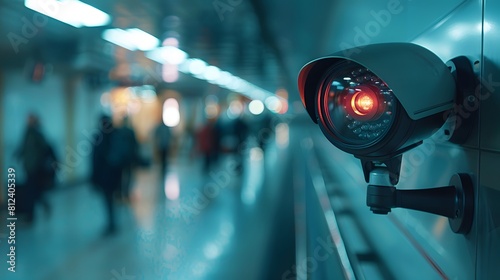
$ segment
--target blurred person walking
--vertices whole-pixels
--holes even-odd
[[[35,205],[40,202],[47,214],[50,214],[51,208],[45,193],[54,186],[55,182],[56,162],[56,157],[52,147],[47,141],[41,130],[39,118],[33,114],[29,114],[27,122],[27,127],[20,146],[15,153],[16,157],[20,159],[26,175],[25,188],[25,192],[23,192],[25,207],[28,222],[32,222],[35,214]]]
[[[246,143],[249,132],[249,127],[245,120],[244,120],[242,114],[233,120],[232,127],[232,132],[237,140],[237,144],[235,152],[236,168],[236,172],[241,175],[244,169],[244,158],[246,151],[248,148],[248,143]]]
[[[171,143],[172,134],[171,129],[162,122],[160,122],[157,126],[154,132],[154,140],[156,148],[158,152],[158,155],[160,159],[160,166],[161,170],[160,174],[163,176],[166,174],[168,166],[168,160]]]
[[[107,226],[104,232],[104,235],[109,235],[114,234],[117,228],[116,225],[114,196],[115,192],[119,190],[121,185],[122,170],[112,157],[112,148],[114,145],[116,129],[113,126],[111,118],[107,116],[102,116],[99,121],[99,132],[94,136],[95,140],[94,141],[95,145],[92,153],[91,180],[93,185],[103,196],[107,214]]]
[[[135,133],[131,126],[130,121],[128,117],[124,117],[121,122],[121,124],[116,130],[111,139],[113,145],[110,151],[110,164],[121,169],[122,176],[120,186],[120,192],[119,194],[120,198],[127,202],[130,202],[130,189],[133,178],[133,170],[136,165],[139,164],[139,147]]]
[[[236,107],[236,109],[227,108],[227,116],[225,119],[221,119],[218,123],[221,137],[221,151],[232,156],[236,175],[240,175],[243,173],[244,165],[244,158],[248,152],[249,146],[247,140],[249,132],[249,126],[244,119],[243,110],[244,109]]]
[[[201,154],[203,158],[203,170],[206,174],[211,170],[218,159],[220,145],[219,141],[220,137],[218,128],[216,118],[209,118],[205,124],[200,127],[196,133],[196,148],[197,152]]]

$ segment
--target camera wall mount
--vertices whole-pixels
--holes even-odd
[[[407,190],[400,190],[392,185],[389,170],[384,166],[378,166],[372,170],[367,191],[366,202],[372,212],[376,214],[388,214],[392,208],[403,208],[416,210],[443,216],[448,217],[450,226],[453,232],[463,234],[469,233],[472,226],[474,211],[474,199],[473,180],[469,174],[461,173],[455,174],[450,178],[449,186],[425,189]]]

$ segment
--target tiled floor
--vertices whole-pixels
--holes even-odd
[[[276,164],[287,155],[287,148],[270,145],[265,153],[259,148],[251,148],[246,156],[244,173],[239,177],[234,170],[234,159],[229,156],[224,157],[219,166],[209,174],[203,175],[198,161],[182,157],[173,161],[165,178],[161,178],[156,167],[136,171],[131,203],[118,203],[119,231],[115,236],[103,237],[102,233],[105,223],[104,207],[101,197],[88,184],[53,192],[50,198],[53,213],[49,216],[39,209],[38,218],[32,226],[20,225],[16,230],[16,273],[0,270],[0,279],[46,280],[71,279],[141,280],[146,279],[261,279],[266,268],[265,257],[269,250],[268,245],[272,235],[274,214],[280,198],[280,182],[284,177],[283,164]],[[2,249],[6,239],[2,238]]]

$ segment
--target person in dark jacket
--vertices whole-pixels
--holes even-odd
[[[49,214],[51,209],[45,193],[52,187],[54,183],[55,171],[54,164],[56,160],[55,154],[52,148],[41,131],[39,118],[34,114],[28,115],[28,121],[26,130],[20,146],[16,152],[16,156],[20,159],[26,175],[25,188],[25,197],[24,201],[27,214],[27,221],[32,222],[34,217],[36,203],[41,203],[45,211]]]
[[[171,129],[162,122],[160,122],[156,127],[154,133],[154,139],[155,145],[158,151],[158,155],[160,159],[161,176],[164,176],[166,174],[168,166],[168,160],[171,143],[172,134]]]
[[[139,146],[135,132],[131,126],[129,118],[125,117],[121,122],[120,126],[116,128],[111,140],[113,145],[110,150],[111,154],[111,164],[116,167],[121,169],[122,173],[119,197],[128,203],[130,200],[130,191],[133,179],[133,171],[139,160],[138,155]]]
[[[99,135],[95,135],[95,144],[92,155],[91,177],[91,181],[95,188],[97,188],[103,196],[105,203],[108,218],[107,227],[104,233],[106,235],[115,234],[116,228],[114,196],[115,192],[119,190],[121,185],[122,168],[111,163],[110,160],[110,155],[113,145],[113,141],[116,131],[113,127],[111,118],[107,116],[102,116],[99,123],[100,130]]]

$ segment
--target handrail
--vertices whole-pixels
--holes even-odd
[[[311,139],[305,139],[301,144],[303,155],[307,162],[306,166],[307,170],[311,176],[313,186],[318,197],[319,202],[324,214],[326,220],[330,235],[332,239],[342,266],[343,272],[345,279],[356,279],[352,264],[349,259],[344,240],[340,231],[335,213],[330,203],[330,199],[326,189],[325,183],[323,179],[323,174],[321,173],[318,161],[315,155],[313,144]]]

